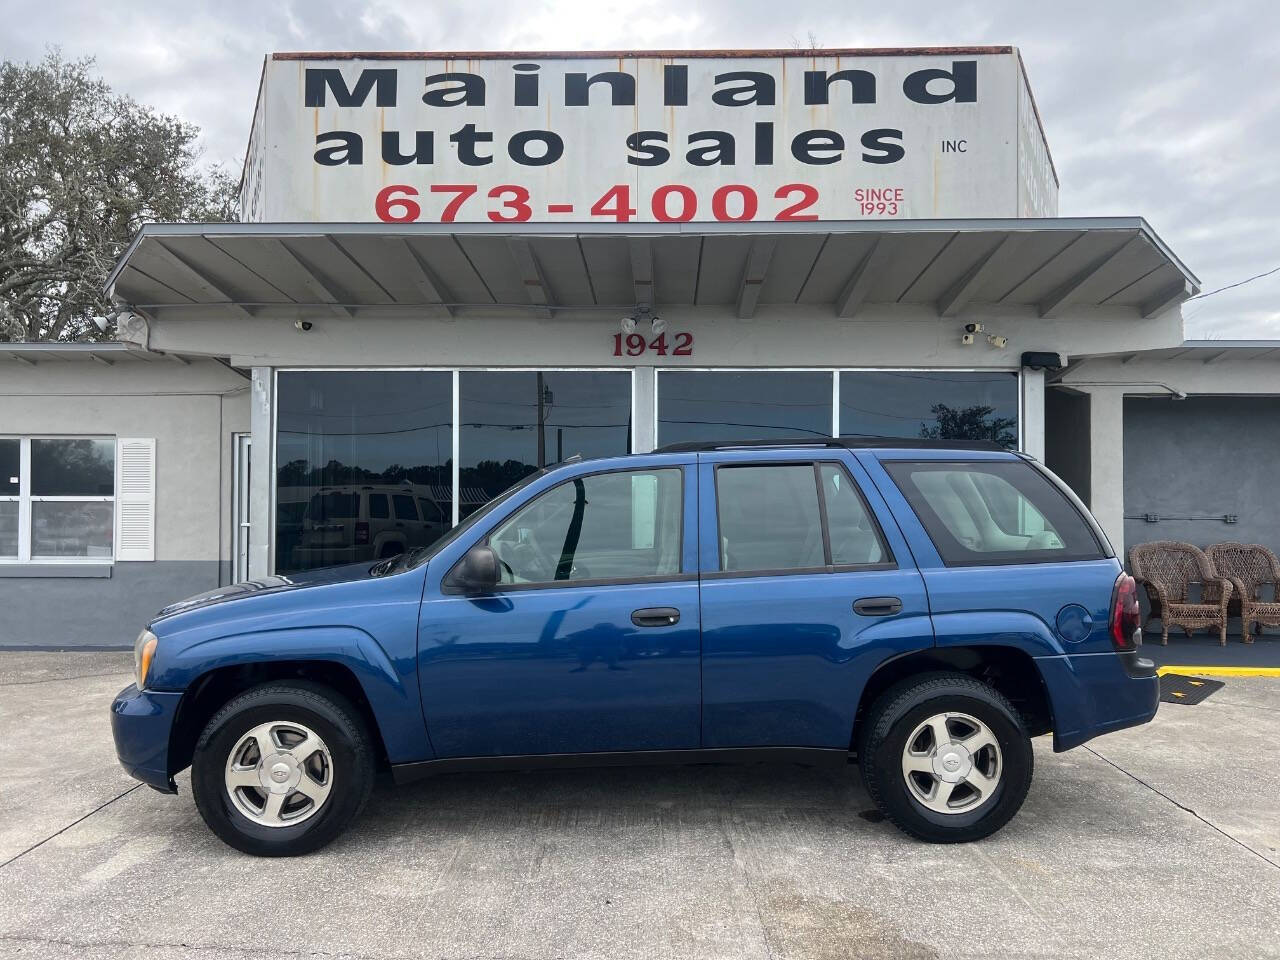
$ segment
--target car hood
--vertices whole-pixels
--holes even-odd
[[[264,595],[339,583],[368,579],[375,564],[367,562],[358,563],[291,574],[274,576],[218,587],[165,606],[156,615],[153,622],[173,615],[222,603]]]

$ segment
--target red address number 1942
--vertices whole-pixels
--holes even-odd
[[[694,334],[687,332],[674,332],[670,345],[665,332],[649,339],[637,331],[626,335],[620,332],[613,335],[614,348],[613,356],[618,357],[624,356],[638,357],[650,353],[660,356],[693,356]]]

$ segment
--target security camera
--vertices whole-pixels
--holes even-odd
[[[961,344],[966,346],[973,345],[975,341],[975,336],[971,333],[964,333],[961,338]]]
[[[313,327],[313,322],[302,320],[297,320],[294,324],[295,328],[300,332],[305,332],[310,331]]]
[[[621,331],[625,334],[630,334],[634,332],[636,328],[636,319],[632,316],[625,316],[621,318],[620,325]]]
[[[1003,348],[1007,346],[1008,342],[1008,338],[1003,336],[995,335],[988,335],[987,340],[990,345],[996,348]]]
[[[111,318],[104,316],[93,316],[91,319],[93,324],[100,333],[106,333],[111,324]]]
[[[979,322],[972,322],[964,325],[964,329],[966,333],[971,334],[981,333],[985,329],[983,324]]]

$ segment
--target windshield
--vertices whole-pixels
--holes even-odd
[[[437,540],[427,546],[419,548],[403,558],[405,569],[411,569],[424,563],[463,534],[505,501],[535,480],[548,472],[549,468],[544,467],[532,473],[507,489],[459,523]]]

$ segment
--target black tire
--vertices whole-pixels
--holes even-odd
[[[268,683],[251,689],[233,698],[212,717],[197,740],[192,761],[192,788],[196,806],[208,826],[223,841],[237,850],[257,856],[293,856],[309,853],[331,842],[357,817],[370,796],[375,776],[375,754],[361,715],[345,698],[323,685],[300,681]],[[332,759],[332,790],[315,814],[292,826],[266,826],[252,821],[233,805],[225,787],[224,774],[230,753],[243,736],[256,725],[268,722],[292,722],[306,725],[324,741]]]
[[[932,843],[967,842],[989,836],[1005,825],[1018,812],[1030,788],[1033,770],[1033,751],[1026,727],[1009,701],[994,688],[961,674],[937,673],[910,678],[885,691],[868,710],[858,744],[859,761],[868,793],[886,818],[907,834]],[[1001,776],[990,797],[972,810],[963,813],[935,812],[919,801],[909,788],[902,767],[907,738],[929,717],[950,711],[966,714],[986,724],[996,738],[1001,754]]]

